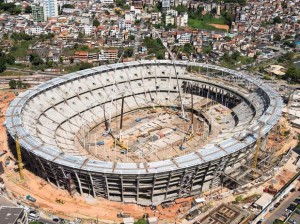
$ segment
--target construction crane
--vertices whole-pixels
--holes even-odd
[[[21,148],[19,142],[18,136],[17,135],[15,136],[16,148],[17,153],[18,165],[20,178],[23,180],[24,179],[23,170],[23,165],[22,161]]]
[[[288,100],[287,104],[286,111],[284,118],[285,118],[284,121],[284,123],[280,131],[281,131],[281,135],[285,135],[286,132],[288,128],[289,114],[289,112],[291,104],[293,97],[293,92],[289,94]]]
[[[252,162],[252,168],[255,169],[257,168],[257,165],[258,157],[261,145],[262,125],[260,125],[258,132],[258,134],[256,146],[253,159]]]

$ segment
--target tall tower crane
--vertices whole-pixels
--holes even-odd
[[[20,177],[23,181],[24,178],[23,171],[23,165],[22,161],[21,148],[19,142],[18,136],[17,135],[15,136],[16,148],[17,153],[18,165],[19,173]]]

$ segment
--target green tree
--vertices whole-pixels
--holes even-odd
[[[15,58],[12,54],[8,54],[5,56],[5,60],[7,64],[12,65],[15,63]]]
[[[128,39],[129,38],[131,40],[135,40],[135,36],[133,35],[129,35]]]
[[[284,224],[284,222],[278,219],[277,219],[272,223],[275,224]]]
[[[24,13],[29,13],[27,14],[32,13],[32,7],[29,5],[26,6],[24,11],[26,12]]]
[[[37,66],[43,64],[44,64],[44,62],[38,54],[34,53],[30,55],[30,63],[31,61],[32,65]]]
[[[81,62],[79,66],[79,70],[83,70],[86,69],[94,67],[93,66],[93,64],[86,62]]]
[[[280,41],[281,39],[281,38],[280,34],[274,34],[273,40],[276,41]]]
[[[148,50],[148,54],[155,54],[155,56],[159,59],[163,59],[164,57],[165,51],[165,47],[164,47],[162,42],[159,38],[155,39],[148,37],[147,36],[144,40],[144,43]]]
[[[78,35],[78,39],[81,40],[83,39],[85,35],[83,34],[85,33],[79,32]]]
[[[128,47],[130,48],[126,48],[124,51],[123,56],[125,58],[132,57],[133,55],[133,48],[132,47]]]
[[[193,47],[190,43],[186,43],[183,48],[183,51],[188,54],[194,53],[193,52]]]
[[[212,47],[209,45],[205,47],[202,49],[202,51],[204,54],[208,54],[212,51]]]
[[[69,8],[74,9],[76,7],[74,5],[70,4],[65,4],[61,7],[64,8]]]
[[[295,83],[300,83],[300,69],[298,69],[294,66],[288,68],[284,77],[287,80],[289,80]]]
[[[189,11],[188,10],[188,8],[186,6],[182,5],[179,5],[174,9],[180,13],[185,12]]]
[[[243,197],[244,196],[240,195],[236,197],[235,200],[238,204],[239,203],[243,201]]]
[[[277,16],[273,18],[273,24],[282,23],[282,19],[278,16]]]
[[[16,89],[17,88],[17,84],[16,80],[13,80],[13,79],[9,81],[9,85],[10,89]]]
[[[6,69],[6,65],[5,58],[4,57],[0,57],[0,73],[4,72]]]
[[[94,19],[93,22],[93,26],[97,27],[101,24],[100,23],[98,19]]]
[[[211,14],[216,15],[217,13],[217,8],[213,8],[211,11]]]
[[[134,224],[147,224],[147,221],[143,218],[139,219],[139,220],[134,222]]]

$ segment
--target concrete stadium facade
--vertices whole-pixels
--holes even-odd
[[[14,139],[17,134],[22,150],[22,154],[28,167],[38,175],[61,188],[111,200],[148,205],[156,205],[179,198],[198,194],[220,185],[221,177],[226,179],[226,174],[245,163],[255,147],[260,127],[263,139],[276,124],[281,114],[282,102],[280,96],[271,88],[260,80],[254,78],[243,73],[213,65],[180,61],[146,61],[139,61],[102,66],[77,72],[56,78],[35,87],[19,95],[11,104],[7,112],[5,124],[9,134]],[[193,94],[209,98],[230,108],[235,108],[242,105],[242,109],[231,113],[236,125],[234,129],[220,134],[217,139],[191,153],[178,157],[156,162],[142,163],[128,163],[101,161],[90,157],[81,146],[74,143],[78,135],[86,135],[79,130],[90,130],[105,119],[110,109],[115,117],[120,114],[118,107],[111,108],[111,95],[115,95],[115,104],[121,105],[122,96],[125,98],[124,113],[141,108],[159,104],[163,106],[172,106],[178,97],[179,92]],[[213,78],[217,76],[230,78],[238,88]],[[197,68],[202,75],[196,75]]]

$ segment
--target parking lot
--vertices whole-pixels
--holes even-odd
[[[277,219],[283,220],[290,216],[292,213],[300,203],[300,193],[297,189],[293,192],[291,192],[283,199],[276,205],[275,204],[274,208],[269,209],[269,213],[266,215],[266,219],[261,223],[266,224],[273,224],[273,222]],[[296,224],[300,224],[300,215],[295,212],[289,220],[287,223]],[[300,213],[300,209],[297,209],[297,212]]]

